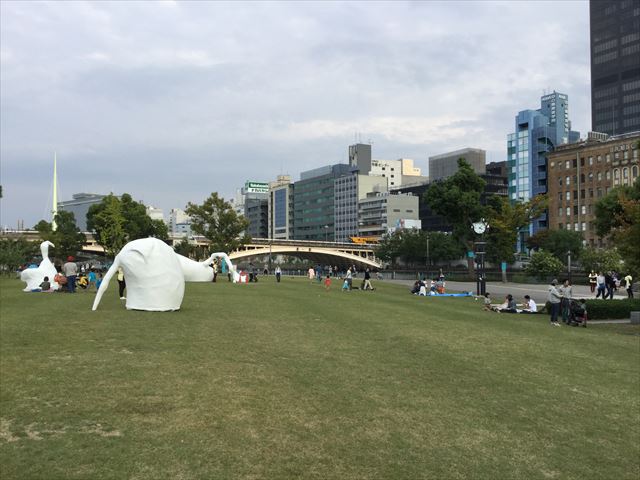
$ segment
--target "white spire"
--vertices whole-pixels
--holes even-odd
[[[53,197],[52,204],[53,202],[52,209],[52,221],[51,223],[53,232],[57,229],[57,225],[55,219],[58,212],[58,208],[57,206],[58,202],[57,197],[57,153],[54,152],[54,159],[53,182]]]

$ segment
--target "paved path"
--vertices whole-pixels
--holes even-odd
[[[539,305],[544,305],[547,299],[548,285],[542,284],[531,284],[488,282],[485,290],[490,293],[493,303],[501,303],[507,294],[512,294],[518,303],[522,303],[526,294],[530,295]],[[446,287],[448,291],[472,291],[475,295],[476,289],[476,282],[466,282],[446,281]],[[573,298],[594,298],[595,294],[591,293],[589,286],[573,285]],[[382,280],[385,282],[391,282],[403,285],[412,286],[416,280]],[[614,299],[620,299],[627,298],[626,291],[621,289],[614,295]]]

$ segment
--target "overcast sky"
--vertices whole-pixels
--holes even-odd
[[[73,193],[131,193],[134,198],[168,211],[192,201],[200,203],[214,190],[229,199],[246,180],[268,181],[285,172],[297,180],[301,171],[347,160],[347,147],[357,139],[373,142],[374,159],[413,158],[426,175],[429,156],[465,147],[485,148],[488,162],[506,159],[506,135],[512,131],[517,111],[537,107],[544,90],[568,93],[572,126],[584,135],[590,126],[588,2],[584,1],[420,2],[232,2],[0,2],[0,85],[1,225],[15,228],[21,218],[29,228],[42,218],[50,219],[53,155],[57,151],[60,200],[70,199]]]

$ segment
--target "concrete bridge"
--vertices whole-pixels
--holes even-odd
[[[373,245],[316,241],[263,239],[254,239],[250,242],[228,256],[235,262],[249,261],[257,257],[282,255],[291,256],[311,261],[315,264],[328,265],[335,265],[342,269],[355,264],[359,270],[364,268],[379,269],[383,266],[375,256]],[[0,238],[24,238],[30,241],[41,241],[38,232],[30,230],[24,231],[4,231],[0,232]],[[104,250],[96,241],[91,233],[84,231],[87,241],[82,250],[87,253],[104,254]],[[201,246],[205,246],[209,244],[207,239],[201,236],[193,236],[189,238],[189,242]],[[170,237],[170,245],[184,241],[185,237]]]

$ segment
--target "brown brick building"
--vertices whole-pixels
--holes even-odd
[[[604,134],[590,133],[587,140],[572,144],[557,146],[554,152],[548,154],[549,229],[565,229],[582,232],[587,245],[600,247],[605,245],[603,239],[597,236],[594,224],[596,202],[617,185],[632,185],[639,175],[640,132],[612,137],[608,137]]]

